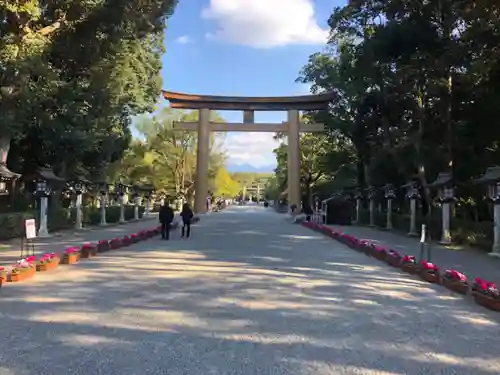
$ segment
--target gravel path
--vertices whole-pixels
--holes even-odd
[[[259,207],[234,207],[222,212],[205,216],[194,229],[194,237],[190,241],[173,240],[169,242],[156,239],[73,266],[69,266],[18,285],[6,285],[0,297],[0,375],[227,375],[243,375],[416,374],[444,374],[485,375],[500,373],[500,314],[489,312],[460,297],[455,297],[441,288],[410,278],[300,226],[289,224],[288,219]]]

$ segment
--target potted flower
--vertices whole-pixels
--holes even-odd
[[[59,264],[60,262],[60,258],[54,253],[46,253],[39,259],[36,265],[36,270],[40,272],[52,270],[56,268]]]
[[[126,247],[127,246],[131,245],[132,243],[132,238],[127,235],[125,235],[122,239],[122,246]]]
[[[0,288],[5,280],[6,282],[7,276],[7,272],[6,272],[4,267],[0,267]]]
[[[134,244],[139,242],[140,238],[139,239],[139,234],[137,233],[133,233],[130,238],[131,239],[131,243],[133,243]]]
[[[386,257],[387,251],[384,247],[376,245],[372,247],[372,256],[381,261],[384,261]]]
[[[489,309],[496,311],[500,311],[500,293],[496,284],[491,282],[485,281],[477,277],[474,282],[472,288],[472,295],[476,303]]]
[[[440,277],[439,270],[438,266],[433,263],[429,262],[425,260],[422,260],[419,267],[419,273],[422,279],[431,283],[435,283],[439,284],[440,282]]]
[[[444,272],[442,279],[442,284],[450,290],[463,295],[467,294],[469,287],[468,281],[466,275],[453,269],[449,269]]]
[[[80,250],[80,257],[83,258],[87,258],[87,259],[97,255],[97,247],[91,243],[89,242],[83,244]]]
[[[109,241],[107,240],[99,240],[97,244],[97,252],[104,252],[109,250]]]
[[[80,249],[77,247],[69,247],[71,248],[67,248],[64,252],[64,255],[62,260],[62,264],[66,264],[71,265],[75,264],[79,261],[80,257]]]
[[[109,248],[112,249],[120,249],[118,248],[122,247],[122,242],[120,238],[115,238],[109,241]]]
[[[19,260],[12,268],[8,276],[8,281],[12,282],[16,282],[24,280],[33,277],[36,271],[36,268],[34,263],[36,260],[36,256],[31,256],[24,259]]]
[[[386,254],[386,256],[385,260],[387,263],[388,264],[394,267],[398,267],[398,269],[401,265],[402,259],[403,258],[401,254],[394,250],[390,249],[389,249]]]
[[[411,255],[406,255],[402,258],[401,263],[401,269],[406,272],[412,274],[417,272],[417,265],[415,257]]]

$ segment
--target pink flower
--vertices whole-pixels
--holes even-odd
[[[438,271],[438,266],[430,262],[424,261],[426,260],[422,260],[421,263],[421,265],[424,270],[433,271]]]
[[[410,255],[405,255],[402,260],[403,263],[416,263],[415,257]]]
[[[450,270],[446,270],[444,276],[447,278],[462,282],[467,282],[467,278],[465,274],[461,273],[456,270],[452,269],[448,269]]]

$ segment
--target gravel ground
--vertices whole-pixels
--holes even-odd
[[[176,232],[172,241],[151,240],[74,266],[66,266],[28,282],[5,287],[0,298],[0,375],[130,375],[172,375],[243,374],[247,375],[406,374],[449,374],[482,375],[500,373],[500,315],[486,310],[437,286],[433,286],[404,275],[302,227],[290,224],[287,218],[258,207],[233,207],[223,212],[207,215],[194,229],[192,239],[181,241]]]

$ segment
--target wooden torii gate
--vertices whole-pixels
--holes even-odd
[[[167,91],[162,91],[163,97],[170,102],[171,108],[199,110],[199,122],[174,122],[174,129],[186,131],[197,131],[198,135],[197,150],[197,161],[195,185],[195,213],[202,213],[206,211],[206,201],[208,194],[208,168],[210,132],[281,132],[287,134],[288,142],[288,200],[290,204],[300,207],[301,203],[300,180],[300,161],[299,132],[325,132],[324,124],[307,124],[299,122],[299,110],[322,110],[327,109],[330,102],[335,99],[335,93],[286,97],[245,97],[194,95]],[[238,110],[243,111],[243,123],[216,123],[210,121],[210,110]],[[264,123],[255,123],[254,118],[255,111],[287,111],[287,121],[280,124]]]

